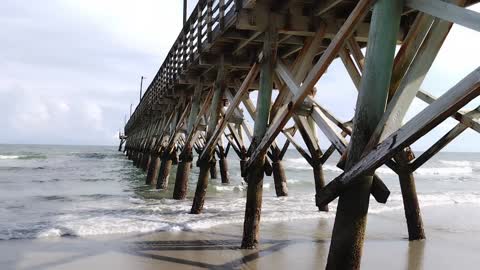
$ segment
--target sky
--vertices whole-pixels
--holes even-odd
[[[139,0],[135,1],[117,0],[1,0],[0,5],[0,35],[3,39],[0,43],[0,121],[0,143],[111,145],[118,144],[118,131],[124,126],[124,116],[129,114],[130,104],[138,105],[140,76],[146,76],[145,86],[150,83],[182,27],[182,1]],[[477,67],[480,62],[480,33],[458,26],[454,26],[422,87],[436,96],[440,95]],[[317,85],[318,91],[316,99],[343,120],[348,120],[352,117],[357,93],[340,61],[335,61]],[[479,135],[472,131],[466,131],[459,140],[453,142],[447,149],[451,151],[480,151]],[[417,150],[423,150],[455,124],[453,120],[442,125],[415,145]],[[415,101],[407,117],[411,117],[425,106],[419,101]],[[320,137],[322,146],[328,146],[325,137]],[[194,6],[195,0],[189,0],[189,10]],[[480,104],[477,98],[468,108]],[[472,8],[480,12],[480,5]]]

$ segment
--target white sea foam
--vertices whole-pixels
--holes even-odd
[[[291,158],[284,160],[290,163],[303,164],[308,165],[308,162],[302,157],[300,158]]]
[[[284,164],[287,169],[306,170],[311,170],[311,167],[307,161],[302,157],[303,158],[290,158],[283,161],[285,161]]]
[[[338,172],[343,172],[343,170],[333,165],[331,165],[325,164],[324,166],[323,164],[323,169],[327,171]]]
[[[95,209],[103,209],[105,214],[82,216],[82,209],[78,209],[70,214],[60,216],[56,220],[51,220],[51,224],[32,228],[28,226],[19,224],[7,231],[1,230],[0,239],[25,238],[49,238],[67,236],[86,237],[90,236],[116,234],[145,233],[160,231],[178,232],[184,230],[199,230],[208,229],[220,225],[239,224],[243,222],[245,198],[241,197],[227,200],[218,198],[207,200],[202,215],[194,215],[188,214],[191,206],[191,201],[177,201],[168,199],[154,200],[144,200],[144,204],[137,204],[137,200],[130,198],[120,203],[111,204],[98,202],[87,205],[83,210],[88,209],[95,203]],[[262,222],[282,222],[309,219],[330,219],[335,216],[336,202],[331,202],[329,213],[319,212],[314,203],[314,195],[303,193],[281,198],[272,195],[264,197],[262,213]],[[443,193],[418,194],[421,207],[461,204],[480,204],[480,192],[467,193],[463,192],[443,192]],[[397,192],[391,195],[387,204],[372,203],[368,213],[380,215],[394,211],[402,211],[403,207],[401,194]],[[26,228],[33,229],[30,233]]]
[[[238,192],[242,191],[246,189],[246,185],[214,185],[213,187],[216,191],[221,192],[225,191],[234,192]]]
[[[51,238],[60,237],[65,234],[59,229],[55,228],[52,228],[47,230],[39,232],[36,238]]]
[[[0,155],[0,160],[14,159],[18,159],[21,157],[17,155]]]
[[[470,167],[466,166],[467,167],[421,167],[417,169],[414,173],[414,174],[423,175],[459,175],[472,174],[474,170]]]

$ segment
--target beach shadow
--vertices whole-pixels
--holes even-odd
[[[47,242],[41,242],[31,246],[23,251],[28,252],[56,253],[60,251],[66,251],[75,252],[72,255],[60,257],[52,261],[41,263],[21,269],[31,270],[36,269],[46,269],[68,264],[94,256],[99,256],[103,254],[111,252],[155,260],[159,262],[159,268],[162,268],[161,262],[170,263],[191,267],[210,269],[238,269],[243,268],[256,269],[259,259],[272,255],[292,245],[306,243],[310,243],[323,246],[318,248],[322,249],[326,240],[310,239],[296,239],[282,240],[262,239],[259,250],[244,250],[240,249],[241,241],[233,235],[211,232],[203,232],[203,233],[226,237],[228,238],[220,240],[211,238],[207,235],[205,240],[198,239],[188,240],[158,240],[136,241],[131,238],[126,238],[103,241],[101,240],[85,240],[73,238],[57,246]],[[202,251],[221,251],[225,252],[225,256],[219,256],[214,252],[212,256],[201,253],[196,253]],[[0,268],[7,267],[16,268],[16,264],[8,266],[8,262]]]
[[[320,244],[325,242],[322,240],[311,241],[305,240],[269,240],[261,242],[262,246],[269,246],[263,247],[257,250],[244,250],[240,249],[241,242],[237,240],[188,240],[186,241],[148,241],[134,242],[131,249],[123,249],[122,252],[132,255],[173,263],[182,264],[188,266],[210,269],[239,269],[250,263],[257,261],[261,258],[271,255],[293,244],[306,243],[306,242]],[[239,257],[221,264],[216,264],[193,260],[180,258],[158,254],[146,253],[149,252],[176,251],[213,251],[216,250],[233,250]],[[252,268],[251,264],[248,268]]]

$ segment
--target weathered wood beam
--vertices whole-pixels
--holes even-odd
[[[452,22],[466,27],[480,32],[480,13],[464,8],[439,0],[406,0],[405,4],[410,7],[414,9],[418,10],[436,17],[446,21]]]
[[[248,93],[248,89],[251,82],[255,79],[257,74],[259,70],[259,65],[255,63],[252,67],[250,71],[239,89],[236,94],[234,99],[231,102],[223,118],[217,128],[213,131],[211,136],[202,154],[198,159],[203,159],[207,156],[212,154],[215,146],[228,123],[228,121],[234,114],[240,102],[244,99],[244,95]]]
[[[367,154],[362,157],[362,161],[357,163],[350,169],[329,183],[325,188],[322,194],[324,203],[329,203],[348,187],[358,181],[356,177],[372,171],[379,167],[394,156],[399,151],[405,147],[413,143],[438,125],[451,115],[480,94],[480,68],[477,68],[460,82],[409,121],[398,130],[385,139]]]
[[[261,35],[263,33],[261,32],[256,31],[247,39],[241,42],[238,45],[233,51],[232,53],[233,55],[237,55],[241,50],[251,42]]]
[[[296,58],[292,66],[292,73],[294,74],[293,81],[303,81],[309,70],[313,64],[313,60],[317,51],[317,48],[320,44],[324,37],[325,25],[322,26],[316,33],[314,37],[308,38],[306,39],[302,49]],[[271,116],[274,117],[277,113],[280,107],[284,105],[286,101],[291,98],[291,93],[286,89],[288,85],[283,85],[279,90],[279,94],[276,99],[272,107],[271,112]]]
[[[279,157],[281,160],[284,157],[289,147],[290,143],[289,139],[288,141],[287,139],[283,147],[282,146],[281,151]],[[295,135],[296,131],[296,127],[294,126],[283,130],[282,132],[288,132],[293,136]]]
[[[450,116],[463,124],[479,133],[480,133],[480,121],[476,120],[471,117],[467,116],[463,110],[460,110],[456,112]],[[423,90],[421,90],[417,92],[417,98],[427,103],[427,104],[431,104],[437,99],[431,95],[427,92]]]
[[[205,114],[209,108],[211,104],[212,96],[213,98],[214,91],[212,88],[208,93],[198,114],[201,117],[196,117],[195,123],[194,124],[192,128],[192,132],[190,132],[185,140],[185,145],[191,147],[196,140],[196,136],[199,132],[195,132],[198,128],[199,130],[203,120],[201,116]]]
[[[379,142],[395,131],[400,127],[405,116],[428,72],[442,46],[444,41],[448,34],[452,25],[450,22],[436,20],[433,24],[431,28],[427,33],[425,38],[410,66],[410,67],[401,81],[398,88],[388,104],[387,108],[374,132],[366,149],[367,151]]]
[[[312,165],[312,159],[301,146],[297,143],[292,135],[289,130],[283,130],[282,132],[286,138],[294,147],[305,160],[311,165]]]
[[[406,37],[395,58],[392,79],[390,84],[389,95],[389,102],[399,87],[401,82],[408,70],[412,62],[425,39],[434,21],[434,17],[424,13],[419,13],[416,18]]]
[[[411,171],[415,171],[447,145],[465,131],[469,127],[461,123],[459,123],[433,145],[412,162],[409,167]],[[480,117],[480,107],[477,107],[476,109],[466,114],[465,113],[465,117],[472,118],[472,120],[478,120]]]
[[[338,54],[344,43],[354,30],[356,25],[364,18],[373,2],[372,0],[360,0],[345,23],[341,28],[324,53],[308,74],[307,77],[302,85],[298,95],[294,96],[291,101],[280,109],[263,138],[252,155],[248,165],[256,162],[259,157],[265,154],[268,148],[279,133],[288,121],[294,112],[303,102],[305,98],[313,88],[322,75],[324,74],[328,67]]]
[[[346,134],[351,134],[351,130],[342,123],[326,110],[319,105],[312,97],[308,96],[306,99],[308,103],[312,104],[311,116],[316,123],[329,140],[336,148],[340,154],[344,154],[347,147],[347,143],[343,136],[340,135],[330,123],[327,118],[343,130]],[[299,90],[299,87],[288,70],[282,62],[278,60],[276,67],[277,74],[282,78],[293,95],[297,94]],[[371,191],[376,200],[381,203],[385,203],[391,193],[381,179],[376,175],[374,175],[374,181],[376,182]],[[318,151],[319,147],[312,144],[311,140],[311,135],[306,134],[306,130],[302,135],[312,155]],[[294,119],[298,129],[300,130],[305,127],[305,122],[303,125],[296,120],[294,115]]]
[[[318,3],[314,9],[313,15],[316,16],[320,16],[325,13],[329,11],[334,8],[344,0],[325,0],[323,1],[317,1],[317,3]]]
[[[275,22],[280,26],[278,32],[280,34],[284,34],[296,36],[314,36],[317,31],[321,26],[321,20],[314,17],[291,14],[271,13],[274,14]],[[266,26],[262,23],[259,23],[259,16],[264,17],[267,15],[255,13],[258,11],[244,9],[239,12],[236,27],[241,30],[260,31]],[[356,41],[365,42],[368,40],[369,27],[369,23],[364,22],[360,22],[357,26],[353,37]],[[324,37],[332,40],[335,37],[338,31],[336,18],[335,20],[327,20],[327,26]],[[397,41],[401,41],[403,38],[403,30],[400,30],[397,36]]]

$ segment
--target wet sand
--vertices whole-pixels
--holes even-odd
[[[102,236],[86,238],[55,238],[49,239],[0,241],[0,269],[139,269],[292,269],[324,269],[327,258],[333,219],[313,220],[314,219],[277,223],[262,223],[261,246],[258,250],[239,250],[242,228],[241,224],[214,227],[208,230],[187,232],[159,232],[140,235]],[[436,228],[429,228],[427,219],[426,229],[428,240],[410,242],[406,240],[406,228],[403,220],[398,218],[392,219],[374,215],[370,215],[361,269],[478,269],[480,258],[479,232],[449,232]],[[460,211],[458,215],[464,216]]]

